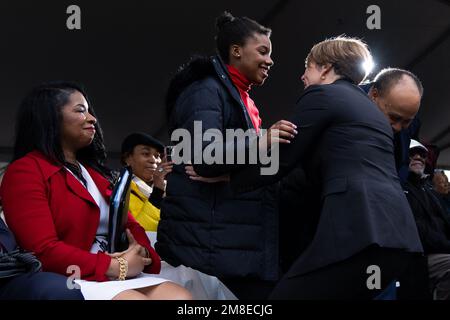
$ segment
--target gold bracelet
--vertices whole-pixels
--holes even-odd
[[[128,261],[125,259],[121,257],[116,257],[119,263],[119,273],[118,280],[122,281],[125,280],[128,272]]]

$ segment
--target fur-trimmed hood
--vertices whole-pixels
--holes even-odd
[[[213,65],[210,57],[202,55],[196,55],[192,56],[188,62],[180,66],[178,70],[170,82],[166,96],[165,100],[166,110],[167,117],[170,118],[170,115],[177,99],[186,87],[187,87],[191,84],[208,76],[213,76],[217,75],[217,74]]]

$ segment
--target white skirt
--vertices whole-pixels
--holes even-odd
[[[79,284],[85,300],[110,300],[123,291],[133,289],[141,288],[160,284],[167,281],[174,282],[188,290],[192,295],[194,300],[237,300],[236,296],[217,278],[203,273],[197,270],[181,265],[177,267],[173,267],[165,261],[161,261],[161,272],[158,274],[150,274],[142,273],[136,278],[123,281],[114,281],[100,282],[81,280],[75,280],[75,283]]]
[[[237,300],[236,296],[217,278],[194,269],[181,265],[177,267],[173,267],[165,261],[161,261],[161,270],[159,274],[151,274],[141,273],[141,275],[133,279],[129,279],[124,281],[114,281],[100,282],[81,280],[75,280],[75,283],[79,284],[85,300],[110,300],[120,293],[126,290],[142,288],[160,284],[167,281],[174,282],[188,290],[193,296],[194,300]],[[153,244],[157,241],[156,232],[146,232],[148,237]]]
[[[81,280],[75,280],[75,283],[81,287],[81,291],[85,300],[110,300],[120,293],[126,290],[142,288],[157,285],[170,280],[162,278],[156,274],[151,274],[141,273],[140,275],[132,279],[121,281],[112,281],[100,282]]]
[[[174,267],[162,260],[161,265],[161,271],[159,275],[161,277],[167,279],[176,283],[188,290],[192,295],[194,300],[237,300],[237,297],[216,277],[203,273],[199,271],[183,265],[179,265],[178,267]]]

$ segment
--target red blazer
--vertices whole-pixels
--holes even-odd
[[[100,216],[99,208],[87,190],[81,185],[79,181],[62,166],[53,164],[41,152],[33,151],[9,165],[0,188],[0,194],[7,223],[17,239],[19,246],[34,253],[42,261],[44,271],[50,271],[69,276],[66,269],[73,264],[79,266],[82,279],[100,281],[107,281],[106,272],[110,264],[111,257],[103,253],[94,254],[89,252],[95,238]],[[153,263],[145,268],[143,272],[152,273],[159,273],[161,267],[160,258],[151,246],[144,230],[129,213],[128,218],[128,227],[138,243],[147,248],[151,256]],[[89,173],[107,202],[111,193],[110,184],[104,177],[91,168],[87,167]]]

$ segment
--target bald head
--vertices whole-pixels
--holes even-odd
[[[375,77],[375,82],[368,94],[386,116],[395,132],[408,128],[419,110],[423,89],[419,79],[414,75],[406,70],[389,68],[383,70]]]

